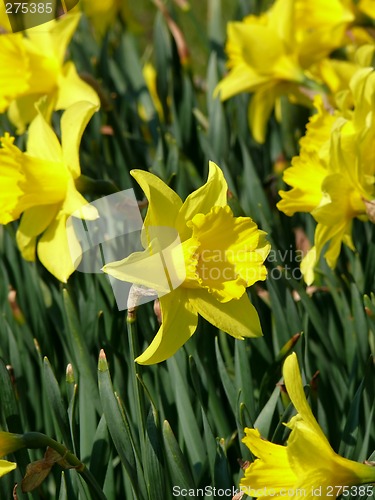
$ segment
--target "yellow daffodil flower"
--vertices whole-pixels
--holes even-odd
[[[20,435],[13,434],[6,432],[0,431],[0,457],[3,457],[24,447],[23,437]],[[0,477],[12,471],[17,467],[16,463],[0,459]]]
[[[20,33],[9,33],[0,35],[0,113],[9,109],[9,116],[12,123],[16,125],[18,133],[23,133],[26,125],[37,115],[35,104],[42,96],[47,96],[46,117],[54,110],[62,110],[79,101],[89,101],[98,106],[99,99],[95,91],[78,76],[74,63],[70,61],[64,62],[67,47],[77,27],[80,17],[79,13],[70,13],[62,17],[25,31],[25,35]]]
[[[24,259],[35,260],[36,247],[40,261],[60,281],[65,282],[74,270],[70,254],[66,229],[66,219],[77,210],[82,209],[82,218],[97,218],[96,210],[89,206],[82,207],[88,203],[75,188],[75,181],[80,175],[79,154],[78,149],[82,134],[89,120],[97,108],[90,102],[78,102],[65,111],[61,119],[61,145],[52,129],[41,115],[37,116],[29,126],[27,148],[24,154],[14,144],[14,138],[6,134],[1,138],[0,159],[1,168],[0,181],[3,188],[0,194],[0,223],[4,224],[16,220],[23,214],[17,233],[17,242]]]
[[[134,18],[127,0],[83,0],[80,2],[83,11],[90,21],[98,38],[102,38],[110,27],[115,23],[116,19],[120,16],[126,23],[128,28],[134,31],[139,31],[143,29]]]
[[[216,91],[223,101],[241,92],[253,92],[249,110],[249,122],[254,138],[262,144],[265,139],[266,123],[280,95],[287,95],[295,102],[309,105],[309,101],[300,91],[300,87],[313,77],[311,71],[315,64],[319,62],[333,50],[341,46],[346,27],[354,18],[350,10],[345,8],[339,0],[330,1],[328,5],[324,0],[313,1],[307,0],[277,0],[270,9],[259,17],[249,16],[241,22],[228,22],[228,38],[226,50],[229,57],[228,66],[230,70],[227,76],[218,84]]]
[[[241,490],[250,496],[266,499],[275,497],[292,498],[299,496],[310,499],[336,497],[353,486],[367,484],[375,481],[375,467],[355,462],[342,457],[334,452],[316,420],[306,400],[296,354],[292,353],[285,361],[283,371],[285,384],[290,398],[297,411],[297,415],[293,417],[287,425],[291,430],[286,446],[274,444],[262,438],[258,430],[246,428],[243,441],[257,458],[245,471],[245,475],[240,482]]]
[[[180,286],[161,298],[162,324],[152,343],[136,361],[142,364],[158,363],[173,355],[195,332],[199,314],[218,328],[237,338],[261,336],[261,328],[258,316],[246,293],[246,288],[259,280],[264,280],[266,276],[266,269],[263,263],[269,253],[270,245],[265,239],[265,235],[249,217],[235,217],[227,203],[227,184],[220,168],[210,161],[208,182],[188,196],[185,202],[163,182],[156,176],[148,172],[137,170],[131,172],[145,193],[149,201],[149,206],[144,224],[146,231],[149,226],[174,228],[180,237],[183,255],[183,262],[176,262],[176,267],[183,266],[185,279]],[[148,250],[130,255],[126,259],[106,265],[102,270],[118,279],[136,283],[137,276],[132,276],[127,272],[128,264],[143,263],[149,254]],[[143,281],[139,284],[157,289],[158,285],[150,276],[150,281]]]
[[[291,167],[285,170],[284,180],[293,188],[289,191],[280,191],[281,200],[276,206],[290,217],[296,212],[310,212],[318,223],[315,233],[315,245],[301,263],[301,270],[308,285],[314,281],[314,270],[324,246],[328,243],[325,257],[329,266],[334,269],[343,242],[354,249],[351,237],[351,226],[354,218],[366,219],[366,202],[373,200],[375,193],[374,179],[375,173],[375,159],[373,149],[374,134],[373,101],[375,93],[375,74],[371,68],[365,68],[356,72],[351,81],[350,90],[340,95],[341,107],[333,115],[324,108],[321,98],[315,100],[319,112],[311,118],[306,135],[301,141],[300,155],[294,158]]]

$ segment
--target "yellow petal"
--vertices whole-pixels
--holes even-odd
[[[57,205],[45,205],[41,206],[33,207],[24,212],[18,229],[16,235],[17,244],[22,255],[26,260],[33,261],[35,260],[36,237],[40,235],[48,226],[56,216],[59,206]]]
[[[300,156],[294,158],[292,162],[292,166],[284,171],[283,180],[293,188],[288,191],[279,191],[282,200],[277,204],[277,208],[285,213],[286,215],[291,216],[296,212],[310,212],[318,206],[323,196],[322,189],[322,184],[327,174],[325,166],[315,152],[301,152]]]
[[[6,11],[5,3],[1,2],[0,5],[0,28],[2,28],[4,34],[6,33],[10,33],[12,32],[12,28],[7,14]]]
[[[22,166],[24,170],[26,181],[23,186],[24,194],[21,203],[23,208],[22,211],[37,205],[47,205],[57,203],[63,201],[65,197],[69,179],[67,171],[63,164],[35,158],[29,156],[24,154],[22,160]]]
[[[246,491],[248,496],[255,497],[276,496],[282,490],[293,489],[297,478],[289,464],[287,452],[287,448],[270,442],[262,438],[258,430],[245,428],[246,435],[242,441],[251,451],[254,456],[259,457],[245,469],[245,476],[240,480],[241,491]]]
[[[61,133],[62,149],[64,161],[68,167],[74,179],[80,176],[79,147],[83,133],[88,123],[92,116],[98,108],[98,106],[88,101],[80,101],[69,107],[63,114],[61,118]]]
[[[37,246],[37,252],[39,259],[46,269],[60,281],[66,283],[69,277],[75,271],[69,247],[68,239],[76,240],[73,227],[66,228],[66,220],[68,216],[60,212],[56,218],[49,226],[40,239]]]
[[[155,290],[159,296],[164,295],[171,292],[161,256],[159,253],[151,255],[149,248],[141,252],[135,252],[126,258],[106,265],[101,270],[119,280],[140,285]]]
[[[99,215],[97,209],[84,198],[78,191],[75,186],[73,179],[69,177],[68,184],[65,199],[62,206],[62,210],[67,216],[73,215],[78,218],[89,220],[96,220]]]
[[[162,324],[156,336],[148,348],[135,360],[140,364],[152,364],[161,362],[172,356],[195,332],[197,325],[198,317],[187,299],[187,295],[185,290],[179,288],[171,293],[160,298],[160,302],[162,315]]]
[[[316,248],[314,245],[305,256],[301,262],[300,267],[301,272],[306,283],[309,287],[312,284],[315,278],[314,271],[315,266],[317,262],[317,257]]]
[[[56,102],[55,109],[67,109],[72,105],[80,101],[88,101],[98,108],[100,104],[100,100],[95,90],[78,76],[76,69],[73,62],[70,61],[65,63],[58,80],[58,88],[56,96],[57,101]]]
[[[341,246],[350,225],[345,220],[335,225],[327,226],[323,224],[319,223],[316,228],[314,237],[316,250],[316,260],[318,260],[323,249],[326,243],[329,241],[329,247],[325,254],[325,257],[329,266],[333,269],[335,266],[341,250]]]
[[[37,116],[38,112],[36,107],[41,99],[41,95],[37,93],[19,96],[13,101],[12,101],[9,107],[8,114],[10,121],[16,126],[18,136],[24,133],[26,129],[26,125],[30,123]],[[51,96],[44,96],[46,103],[45,110],[43,110],[43,115],[47,121],[49,120],[54,108],[55,103],[54,94]]]
[[[15,469],[16,469],[17,465],[16,463],[7,461],[5,460],[0,460],[0,477],[10,472]]]
[[[293,428],[288,440],[287,451],[289,462],[296,475],[299,479],[298,486],[319,488],[317,487],[322,486],[322,494],[323,498],[327,493],[326,487],[331,486],[349,486],[374,481],[375,477],[375,468],[349,460],[339,456],[332,449],[326,440],[321,438],[301,416],[297,414],[287,426]]]
[[[236,338],[243,340],[244,337],[257,337],[262,336],[262,331],[257,311],[251,303],[246,293],[239,299],[223,303],[218,302],[215,297],[205,290],[194,289],[193,291],[188,290],[190,301],[195,311],[216,327]]]
[[[175,223],[178,212],[182,205],[180,197],[159,178],[153,174],[142,170],[132,170],[131,174],[139,184],[149,202],[148,210],[145,219],[145,226],[158,226],[175,227]]]
[[[0,223],[5,224],[17,219],[22,212],[22,208],[19,202],[23,195],[23,190],[20,185],[25,178],[21,168],[22,154],[18,148],[14,144],[14,138],[10,137],[7,132],[4,137],[1,138],[0,161],[2,172],[2,188],[0,194]]]
[[[187,229],[186,224],[189,221],[197,214],[207,214],[215,206],[223,207],[227,205],[227,193],[228,187],[222,171],[214,162],[210,161],[209,164],[209,172],[207,182],[188,196],[184,202],[176,220],[176,226],[182,241],[191,235],[191,230]]]
[[[331,448],[324,434],[312,413],[311,409],[308,404],[304,393],[301,375],[299,369],[297,357],[295,353],[293,353],[285,359],[283,369],[284,381],[290,398],[293,404],[300,416],[309,428],[313,430],[321,441],[329,450]]]
[[[292,51],[294,47],[296,30],[294,12],[296,4],[296,0],[276,0],[267,13],[268,23],[269,28],[278,35],[279,39],[283,41],[288,50]]]
[[[0,156],[3,172],[3,185],[4,191],[0,197],[2,223],[6,223],[19,217],[22,212],[34,206],[41,205],[49,205],[63,200],[65,196],[67,185],[67,172],[63,165],[46,160],[33,158],[21,152],[13,143],[14,139],[7,134],[1,140],[3,146],[0,150]]]
[[[242,92],[250,92],[267,83],[270,79],[268,75],[259,75],[250,67],[245,62],[241,62],[231,69],[231,70],[218,84],[214,92],[214,96],[219,96],[222,101],[224,101]]]
[[[358,8],[368,16],[372,18],[375,18],[375,4],[374,0],[360,0],[358,6]]]
[[[17,96],[27,91],[29,86],[28,81],[30,75],[28,65],[28,61],[26,53],[22,43],[23,38],[21,34],[12,34],[4,35],[0,35],[0,113],[4,112],[8,107],[11,101]]]
[[[197,251],[198,259],[196,271],[201,279],[201,285],[206,286],[213,295],[222,302],[240,298],[245,292],[245,288],[266,277],[266,270],[263,264],[263,259],[264,248],[259,254],[257,251],[260,232],[250,217],[234,217],[229,206],[214,206],[207,215],[198,212],[186,225],[192,229],[192,239],[199,242],[200,247]],[[271,248],[268,243],[267,249]]]
[[[70,13],[55,20],[39,25],[27,30],[27,37],[35,48],[34,50],[37,50],[46,57],[56,60],[56,62],[62,65],[66,52],[67,47],[76,29],[81,16],[81,13]]]
[[[30,125],[28,130],[27,153],[31,156],[51,161],[52,162],[62,162],[63,159],[61,147],[56,135],[50,126],[42,115],[38,114]]]
[[[284,49],[282,42],[273,29],[267,26],[259,24],[246,24],[242,22],[233,22],[228,24],[228,38],[231,39],[231,43],[237,44],[240,48],[242,57],[245,63],[257,73],[270,76],[274,74],[278,75],[279,69],[279,64],[283,61]],[[262,50],[258,50],[260,42],[262,45]]]
[[[277,94],[275,87],[266,86],[268,87],[266,89],[256,92],[252,97],[249,107],[249,112],[248,116],[249,124],[251,130],[254,138],[257,142],[263,144],[265,140],[267,125],[268,120],[274,107]]]

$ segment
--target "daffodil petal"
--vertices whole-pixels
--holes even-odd
[[[161,256],[159,253],[152,255],[148,249],[140,252],[135,252],[125,259],[107,264],[101,270],[119,280],[140,285],[155,290],[158,294],[163,295],[171,292]]]
[[[12,32],[12,28],[10,23],[9,18],[6,12],[6,7],[4,3],[0,3],[0,27],[4,30],[3,33],[10,33]]]
[[[195,311],[216,327],[234,337],[242,340],[245,337],[257,337],[262,336],[262,331],[257,311],[251,303],[246,293],[239,299],[223,303],[218,302],[217,299],[205,290],[193,289],[189,294],[190,301]]]
[[[68,239],[76,240],[73,227],[66,227],[66,220],[68,216],[60,212],[55,220],[49,226],[40,239],[37,246],[37,252],[39,259],[46,269],[58,279],[65,284],[69,277],[75,270],[72,259]]]
[[[224,101],[242,92],[250,92],[256,90],[256,88],[264,84],[269,80],[269,76],[263,76],[258,74],[245,63],[240,63],[231,70],[217,86],[214,92],[214,96],[218,95],[222,101]]]
[[[315,246],[310,249],[301,262],[300,267],[301,272],[303,276],[304,280],[309,287],[312,284],[315,278],[314,269],[317,262],[317,257],[316,248]]]
[[[23,47],[21,34],[2,34],[0,37],[0,113],[4,112],[15,97],[28,90],[28,84],[29,74],[27,62],[27,56]]]
[[[84,198],[78,191],[75,186],[73,179],[69,177],[68,184],[65,199],[62,206],[62,210],[67,216],[73,215],[75,217],[87,220],[96,220],[99,215],[97,209]]]
[[[38,51],[50,58],[56,59],[62,65],[66,52],[67,47],[77,28],[81,15],[80,13],[70,13],[60,18],[36,26],[27,30],[27,38]]]
[[[336,225],[329,226],[319,223],[316,228],[315,233],[316,260],[318,259],[326,243],[329,241],[329,247],[325,255],[328,265],[332,268],[334,268],[340,253],[343,239],[348,229],[348,224],[345,219]],[[349,226],[350,228],[350,221]]]
[[[11,102],[8,111],[8,115],[11,122],[16,126],[18,136],[24,133],[26,129],[26,125],[31,122],[38,114],[37,107],[38,103],[41,98],[40,94],[36,93],[36,94],[21,95]],[[45,96],[46,103],[42,113],[46,120],[49,120],[55,104],[54,93],[46,98]]]
[[[275,104],[277,93],[274,87],[269,87],[264,90],[255,92],[251,99],[248,117],[250,127],[254,138],[258,143],[262,144],[265,142],[267,123]]]
[[[284,381],[290,398],[299,415],[307,425],[309,427],[313,430],[322,442],[324,442],[326,447],[330,449],[330,446],[325,436],[315,418],[308,404],[304,393],[302,380],[299,368],[297,357],[295,353],[293,353],[285,359],[283,369]]]
[[[140,170],[132,170],[131,174],[139,184],[149,202],[149,206],[145,220],[145,226],[158,226],[175,227],[176,216],[182,205],[181,198],[158,177],[146,171]]]
[[[197,214],[207,214],[213,207],[218,206],[223,207],[227,205],[227,193],[228,187],[222,171],[214,162],[210,161],[209,164],[209,172],[207,182],[188,196],[183,204],[177,217],[176,226],[182,240],[189,236],[189,230],[186,229],[186,223],[192,219]]]
[[[242,441],[258,459],[251,463],[249,467],[245,469],[245,476],[240,480],[241,491],[247,491],[248,496],[263,498],[269,495],[276,496],[282,490],[292,489],[296,480],[296,476],[290,467],[286,447],[272,443],[262,438],[258,430],[245,428],[246,435]]]
[[[55,106],[55,109],[67,109],[72,105],[80,101],[88,101],[98,108],[100,104],[99,97],[93,88],[78,76],[74,63],[68,60],[63,67],[62,72],[59,76],[57,98]]]
[[[180,288],[171,293],[160,298],[160,302],[162,314],[162,324],[158,332],[149,347],[136,360],[139,364],[143,364],[147,365],[161,362],[172,356],[194,333],[197,327],[198,317],[188,300],[186,291]]]
[[[30,125],[28,130],[27,153],[31,156],[44,159],[53,162],[59,163],[63,160],[61,147],[56,135],[50,126],[42,115],[38,114]]]
[[[36,237],[42,233],[45,230],[55,217],[58,210],[58,205],[44,205],[30,208],[23,213],[19,227],[16,234],[16,239],[18,247],[22,255],[26,260],[33,261],[35,260]]]
[[[98,109],[98,105],[87,101],[80,101],[69,107],[63,114],[61,118],[61,139],[63,156],[64,160],[70,171],[75,180],[80,174],[79,151],[79,147],[83,133],[88,123],[93,115]]]
[[[282,200],[277,204],[277,208],[289,216],[293,215],[296,211],[303,212],[310,212],[318,206],[322,198],[322,184],[327,173],[327,170],[315,151],[311,151],[307,152],[301,151],[300,155],[292,160],[292,166],[284,171],[283,180],[294,189],[287,191],[279,191]]]
[[[15,469],[16,469],[17,465],[16,463],[7,461],[5,460],[0,460],[0,477],[10,472]]]

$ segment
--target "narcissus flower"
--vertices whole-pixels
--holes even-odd
[[[245,475],[241,480],[240,484],[241,490],[251,497],[270,498],[276,497],[293,498],[300,496],[310,499],[336,497],[352,486],[370,483],[375,481],[375,467],[349,460],[340,456],[334,452],[312,413],[305,396],[300,372],[296,355],[294,353],[285,360],[283,371],[285,384],[290,398],[297,411],[297,415],[293,417],[287,425],[291,430],[286,446],[274,444],[262,438],[258,430],[245,428],[246,435],[243,441],[257,458],[245,471]]]
[[[17,127],[19,133],[23,133],[27,124],[37,115],[35,104],[42,96],[47,96],[46,108],[49,114],[54,110],[62,110],[79,101],[89,101],[98,106],[99,99],[95,91],[78,76],[74,63],[70,61],[64,62],[67,47],[77,27],[81,14],[71,13],[60,18],[24,31],[26,35],[19,33],[0,34],[0,113],[9,109],[9,116],[11,120]]]
[[[253,92],[249,112],[249,121],[255,139],[259,142],[264,142],[266,123],[279,97],[284,94],[296,102],[309,105],[309,101],[300,90],[301,86],[312,81],[314,66],[335,49],[342,45],[346,27],[354,18],[350,10],[345,8],[339,0],[333,0],[328,3],[323,0],[277,0],[270,9],[260,16],[248,16],[241,22],[229,22],[227,48],[229,73],[219,84],[216,90],[220,95],[221,100],[225,100],[241,92]]]
[[[227,203],[227,185],[222,172],[218,166],[210,161],[208,182],[188,196],[185,202],[163,182],[153,174],[143,171],[135,170],[131,172],[145,193],[149,201],[149,208],[144,222],[145,230],[149,227],[165,227],[174,228],[182,243],[182,261],[177,259],[174,264],[180,274],[184,276],[184,282],[177,288],[160,298],[162,317],[162,324],[152,343],[136,361],[142,364],[158,363],[173,355],[195,332],[198,320],[198,314],[220,329],[237,338],[260,336],[262,333],[258,316],[246,293],[246,287],[266,278],[266,269],[263,263],[269,253],[270,245],[265,239],[265,235],[249,217],[235,217]],[[141,265],[150,254],[149,247],[143,252],[137,252],[123,260],[106,265],[102,270],[118,279],[146,286],[157,290],[159,285],[151,278],[137,282],[137,276],[129,274],[129,263]]]
[[[7,432],[0,432],[0,457],[3,457],[20,449],[25,446],[23,439],[21,435],[12,434]],[[12,471],[17,467],[16,463],[5,460],[0,460],[0,477]]]
[[[83,11],[92,24],[96,35],[100,38],[104,36],[106,32],[115,22],[119,15],[126,23],[128,28],[138,30],[143,29],[134,19],[130,9],[128,0],[83,0],[80,2]]]
[[[40,114],[30,123],[26,152],[22,152],[14,144],[14,138],[6,134],[0,140],[2,146],[0,150],[0,180],[2,187],[0,195],[0,224],[6,224],[17,219],[23,214],[17,233],[17,242],[24,259],[35,260],[36,247],[40,261],[60,281],[65,282],[74,270],[70,254],[65,220],[76,210],[82,209],[82,218],[97,218],[97,212],[92,206],[86,206],[87,202],[76,189],[75,182],[80,175],[79,154],[78,149],[82,134],[89,120],[97,108],[90,102],[79,102],[70,107],[61,117],[61,145],[52,129]]]
[[[366,220],[367,205],[375,196],[374,178],[375,174],[375,155],[373,150],[374,132],[373,113],[375,90],[375,74],[371,68],[365,68],[356,72],[350,83],[350,90],[340,95],[341,107],[333,115],[324,109],[320,97],[315,101],[319,112],[311,118],[305,137],[301,141],[300,155],[294,158],[291,167],[284,172],[284,180],[293,188],[289,191],[279,191],[282,199],[276,206],[290,217],[296,212],[310,212],[318,223],[315,233],[315,245],[301,263],[301,270],[308,285],[314,281],[314,268],[326,244],[325,257],[330,268],[335,267],[343,242],[354,250],[354,245],[351,238],[352,221],[356,218]]]

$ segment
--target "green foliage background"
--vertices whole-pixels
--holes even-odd
[[[101,43],[96,42],[84,17],[70,47],[70,56],[102,93],[102,109],[90,122],[81,147],[81,171],[90,177],[113,182],[120,189],[134,188],[140,199],[143,195],[128,173],[133,168],[149,169],[171,185],[183,198],[207,180],[208,159],[214,161],[223,169],[232,194],[230,202],[235,214],[251,216],[269,236],[273,251],[268,263],[269,279],[248,291],[262,322],[264,338],[238,342],[201,320],[196,334],[173,358],[157,366],[140,367],[132,361],[150,342],[158,327],[151,303],[139,308],[135,323],[117,310],[110,284],[104,275],[73,274],[66,286],[61,285],[38,263],[24,262],[15,245],[15,223],[0,229],[0,357],[1,427],[12,432],[40,431],[62,442],[88,466],[108,499],[172,500],[172,485],[188,488],[236,488],[242,473],[238,460],[252,460],[250,452],[241,442],[245,427],[257,426],[264,437],[283,444],[288,433],[284,425],[293,411],[280,383],[283,358],[294,348],[303,369],[313,411],[335,450],[353,460],[375,459],[374,399],[375,303],[375,232],[373,224],[355,223],[354,237],[357,253],[344,249],[337,270],[333,273],[322,261],[316,290],[310,296],[299,276],[294,229],[302,227],[311,240],[314,228],[310,216],[286,217],[275,209],[278,188],[284,187],[274,162],[291,157],[298,149],[298,139],[304,132],[307,111],[284,102],[284,122],[280,125],[271,120],[266,143],[260,146],[251,139],[247,121],[248,95],[237,96],[224,105],[212,96],[215,86],[225,71],[225,21],[260,11],[268,2],[207,0],[191,2],[191,11],[185,12],[169,1],[167,6],[185,36],[191,55],[189,64],[181,64],[174,40],[161,13],[148,1],[143,0],[131,7],[137,28],[116,23]],[[17,490],[18,498],[95,499],[77,472],[56,466],[44,483],[29,495]],[[15,453],[19,468],[0,480],[0,498],[10,499],[14,484],[22,479],[28,462],[42,458],[42,449]],[[160,121],[142,75],[142,64],[150,57],[156,67],[158,93],[168,121]],[[12,309],[7,296],[11,286],[17,293],[18,310]],[[86,194],[93,198],[106,194],[98,184]],[[3,116],[0,131],[12,129]],[[114,134],[102,134],[102,125],[110,126]],[[139,106],[143,107],[148,120],[140,119]],[[97,358],[102,348],[106,357]]]

